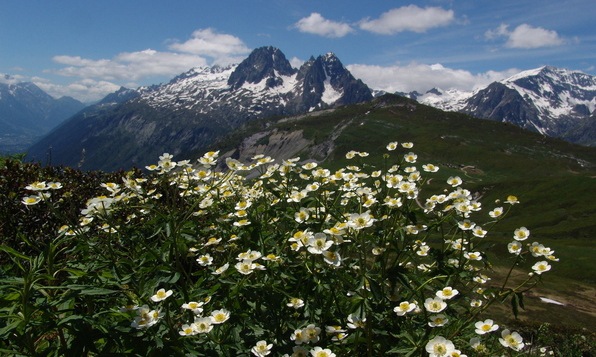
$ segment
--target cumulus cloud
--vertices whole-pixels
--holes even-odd
[[[305,61],[296,57],[292,57],[289,61],[292,67],[295,68],[300,68]]]
[[[52,95],[68,95],[85,100],[96,100],[128,83],[137,82],[154,78],[168,78],[186,71],[194,67],[218,64],[228,64],[239,61],[243,58],[238,56],[247,54],[251,50],[238,38],[228,34],[218,33],[211,28],[195,30],[187,41],[182,42],[174,40],[170,40],[166,51],[159,51],[152,49],[120,53],[111,58],[94,59],[68,55],[58,55],[53,57],[53,61],[63,67],[45,72],[61,75],[61,76],[79,78],[70,85],[54,85],[48,82],[40,81],[40,87],[45,87]]]
[[[421,8],[415,5],[406,6],[392,9],[384,13],[377,19],[366,18],[359,22],[359,27],[364,30],[380,34],[389,35],[405,31],[409,31],[421,33],[433,28],[445,26],[454,21],[454,11],[448,10],[438,7],[429,7]]]
[[[354,31],[350,25],[346,23],[332,21],[325,18],[318,13],[311,13],[309,16],[301,19],[294,25],[299,31],[331,38],[338,38],[343,37]]]
[[[56,98],[64,96],[70,96],[76,98],[81,101],[89,103],[97,100],[119,89],[121,86],[111,82],[102,80],[84,79],[66,84],[56,84],[47,79],[39,77],[35,77],[30,80],[44,91]],[[126,86],[130,88],[135,86]]]
[[[181,52],[195,55],[211,57],[217,62],[220,59],[233,57],[246,54],[251,50],[237,37],[233,35],[218,33],[211,28],[197,30],[192,33],[191,38],[183,42],[179,42],[175,41],[169,45],[169,49]]]
[[[393,66],[381,66],[358,64],[354,64],[346,66],[355,77],[359,78],[371,88],[381,90],[392,93],[395,92],[406,92],[417,91],[423,93],[432,88],[440,88],[444,90],[455,89],[466,91],[471,91],[482,87],[499,80],[507,78],[520,71],[517,69],[510,69],[502,72],[494,71],[489,71],[482,73],[474,74],[468,71],[464,70],[448,68],[440,64],[432,64],[432,65],[416,63],[412,63],[402,66],[397,65]]]
[[[121,53],[110,59],[98,59],[98,60],[83,58],[79,56],[73,56],[61,55],[53,57],[54,62],[67,66],[52,72],[63,76],[74,77],[78,77],[88,79],[92,78],[96,79],[109,81],[120,80],[137,80],[147,77],[178,74],[193,67],[206,65],[206,60],[202,57],[194,55],[169,52],[161,52],[151,49],[147,49],[142,51]]]
[[[513,30],[509,30],[509,26],[506,24],[501,24],[498,28],[489,30],[485,32],[485,38],[492,40],[503,37],[507,38],[505,46],[509,48],[516,48],[531,49],[536,48],[558,46],[564,44],[565,41],[560,37],[556,31],[545,29],[541,27],[534,27],[525,23],[518,26]]]

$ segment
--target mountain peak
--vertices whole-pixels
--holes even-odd
[[[280,85],[283,81],[281,76],[289,76],[295,74],[296,70],[292,66],[283,53],[277,48],[270,46],[266,46],[254,49],[247,58],[239,64],[230,76],[228,80],[228,84],[233,90],[239,88],[245,83],[255,84],[260,82],[264,79],[267,79],[267,87],[274,87]]]

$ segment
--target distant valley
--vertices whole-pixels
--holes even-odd
[[[0,153],[12,153],[25,152],[33,143],[69,117],[85,107],[83,103],[69,97],[55,99],[31,82],[18,82],[6,75],[0,78]]]

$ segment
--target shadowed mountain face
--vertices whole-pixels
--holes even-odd
[[[79,166],[85,169],[100,169],[109,170],[144,165],[154,161],[157,156],[165,151],[183,158],[194,152],[208,149],[213,142],[233,130],[254,119],[276,116],[289,116],[349,104],[372,100],[371,91],[362,81],[355,79],[344,67],[336,56],[331,53],[308,60],[298,69],[294,69],[281,51],[273,47],[263,47],[255,50],[240,64],[227,67],[217,67],[195,68],[176,77],[166,84],[133,90],[122,89],[108,96],[98,104],[87,108],[71,118],[30,148],[28,159],[43,160],[51,156],[52,163]]]

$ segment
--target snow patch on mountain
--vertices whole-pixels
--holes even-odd
[[[472,96],[474,92],[460,91],[462,90],[454,89],[442,90],[437,88],[433,88],[422,95],[417,97],[418,102],[447,111],[460,111],[465,107],[467,99]]]
[[[596,108],[596,81],[593,77],[580,72],[545,66],[535,69],[521,72],[500,82],[511,88],[516,90],[525,98],[531,100],[541,115],[557,118],[564,116],[573,115],[574,110],[579,105],[585,105],[591,114]],[[593,92],[591,95],[585,92]]]
[[[175,78],[167,84],[155,88],[151,87],[144,87],[139,89],[141,93],[141,99],[154,108],[165,106],[172,107],[178,107],[193,108],[196,103],[197,97],[208,99],[215,101],[219,100],[219,91],[228,87],[227,82],[230,75],[235,69],[235,65],[225,67],[197,67]]]

